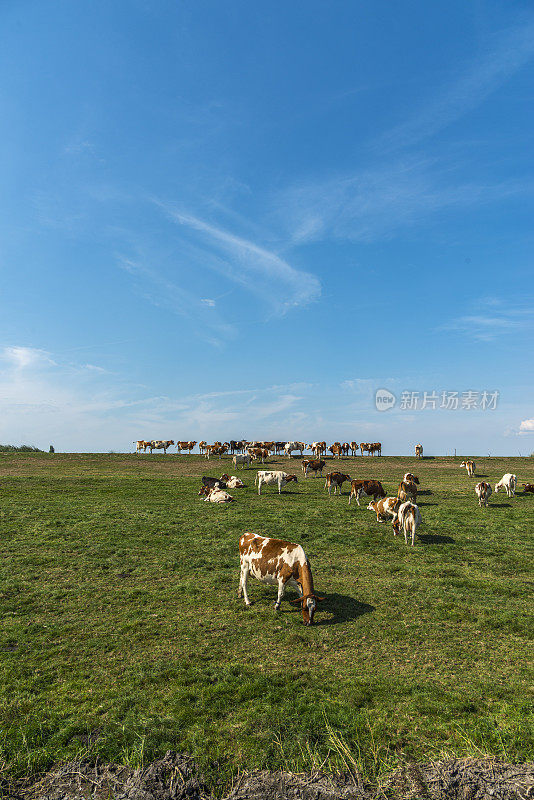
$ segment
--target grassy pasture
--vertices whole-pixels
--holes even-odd
[[[483,475],[493,483],[510,470],[522,481],[534,481],[534,459],[477,459],[477,477],[469,479],[459,459],[346,458],[334,465],[357,478],[379,478],[391,494],[407,469],[420,475],[423,525],[413,550],[362,506],[348,505],[348,488],[341,497],[328,498],[322,479],[301,479],[299,459],[274,458],[271,466],[299,473],[299,484],[290,484],[280,497],[272,486],[259,498],[252,484],[256,469],[241,470],[248,488],[232,492],[238,502],[217,507],[198,498],[199,475],[229,472],[229,459],[207,461],[197,456],[27,454],[0,455],[1,585],[1,656],[0,757],[7,774],[29,774],[84,752],[135,766],[171,748],[191,752],[211,774],[230,778],[240,767],[343,768],[352,761],[370,777],[404,759],[487,753],[517,761],[533,757],[529,681],[532,677],[531,582],[533,557],[534,495],[492,495],[489,509],[479,509],[473,486]],[[237,598],[239,563],[236,541],[245,529],[302,543],[311,560],[317,592],[326,596],[312,628],[302,626],[299,610],[285,600],[279,613],[273,610],[276,591],[250,579],[251,609]]]

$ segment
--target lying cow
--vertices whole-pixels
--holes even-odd
[[[405,542],[408,545],[408,537],[411,536],[411,545],[414,546],[415,535],[419,526],[422,521],[420,511],[417,505],[407,501],[401,505],[393,521],[393,528],[395,537],[400,531],[404,532]]]
[[[350,476],[339,472],[333,472],[327,474],[325,483],[325,487],[328,491],[330,496],[332,487],[334,488],[334,495],[336,494],[336,490],[341,495],[341,487],[344,482],[352,480]]]
[[[205,494],[204,501],[206,502],[219,503],[226,502],[230,502],[234,501],[234,498],[224,490],[219,487],[202,487],[199,494]]]
[[[249,574],[266,584],[278,584],[278,594],[274,609],[279,610],[286,586],[296,588],[300,595],[299,599],[292,601],[301,604],[304,625],[312,625],[317,604],[324,599],[315,594],[310,564],[302,546],[287,541],[265,537],[247,532],[239,540],[240,564],[240,577],[238,597],[244,596],[246,606],[251,604],[247,591],[247,581]]]
[[[525,493],[534,493],[534,484],[528,483],[523,483],[522,485],[524,494]]]
[[[390,517],[393,518],[395,517],[401,504],[401,502],[398,497],[387,497],[379,500],[370,502],[367,508],[375,512],[377,516],[377,522],[384,523],[388,521]]]
[[[226,489],[226,482],[224,479],[225,475],[221,479],[208,476],[202,476],[201,480],[203,487],[210,488],[218,487],[219,488]]]
[[[503,477],[495,486],[495,492],[497,493],[502,490],[505,490],[508,497],[514,497],[517,483],[517,476],[514,474],[506,473]]]
[[[258,471],[255,480],[255,485],[258,485],[258,494],[261,495],[261,489],[262,485],[278,485],[278,493],[281,494],[281,488],[285,486],[288,482],[299,482],[296,475],[289,474],[283,471]]]
[[[302,460],[302,467],[306,478],[309,472],[313,472],[315,477],[318,473],[322,478],[322,472],[327,463],[323,460]]]
[[[242,480],[235,476],[231,476],[227,481],[227,488],[232,489],[240,488],[244,488],[245,485]]]
[[[353,497],[355,498],[358,505],[360,505],[359,500],[362,495],[371,496],[375,502],[379,498],[386,498],[386,493],[382,485],[378,480],[353,480],[351,483],[351,491],[349,497],[349,505]]]
[[[488,507],[488,500],[492,492],[492,489],[490,484],[484,481],[482,481],[475,486],[475,491],[478,498],[480,507]]]

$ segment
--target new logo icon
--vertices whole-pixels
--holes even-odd
[[[396,401],[396,397],[393,393],[386,389],[378,389],[375,394],[375,406],[378,411],[385,411],[389,410],[394,407]]]

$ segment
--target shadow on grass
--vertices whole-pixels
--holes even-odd
[[[423,507],[437,506],[438,504],[439,503],[429,502],[422,502],[417,504],[420,506]]]
[[[432,490],[428,489],[423,489],[425,490],[418,490],[418,493],[417,491],[418,496],[426,496],[431,495],[433,494]]]
[[[438,535],[434,534],[417,534],[419,541],[425,544],[450,544],[455,543],[455,539],[449,536]]]
[[[361,602],[352,597],[336,593],[325,594],[325,600],[318,605],[318,612],[328,612],[333,615],[331,618],[317,621],[317,625],[330,625],[341,624],[356,619],[364,614],[375,611],[375,607],[369,604]]]
[[[509,503],[490,503],[488,507],[491,508],[510,508],[513,506]]]

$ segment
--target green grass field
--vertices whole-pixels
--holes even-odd
[[[1,758],[7,775],[29,775],[82,753],[135,766],[173,748],[193,754],[210,775],[230,778],[239,768],[338,769],[353,761],[369,779],[402,760],[485,753],[517,761],[533,757],[529,681],[532,677],[531,631],[534,495],[492,495],[489,509],[479,509],[473,486],[484,475],[493,483],[509,470],[521,481],[534,481],[534,458],[477,459],[477,477],[469,479],[459,459],[349,458],[335,464],[353,477],[381,479],[390,494],[408,469],[420,476],[423,525],[413,550],[362,506],[348,505],[348,492],[329,499],[322,479],[301,479],[300,459],[292,459],[291,468],[300,478],[279,496],[272,486],[259,498],[252,485],[256,469],[241,470],[248,488],[231,492],[238,502],[219,506],[203,502],[197,495],[200,475],[230,471],[229,459],[206,461],[197,456],[1,454],[0,459],[2,653]],[[279,613],[274,611],[275,590],[250,579],[251,608],[237,598],[239,567],[237,540],[245,529],[302,543],[310,558],[317,592],[326,596],[312,628],[305,628],[289,591]],[[287,458],[272,460],[272,468],[288,469]]]

